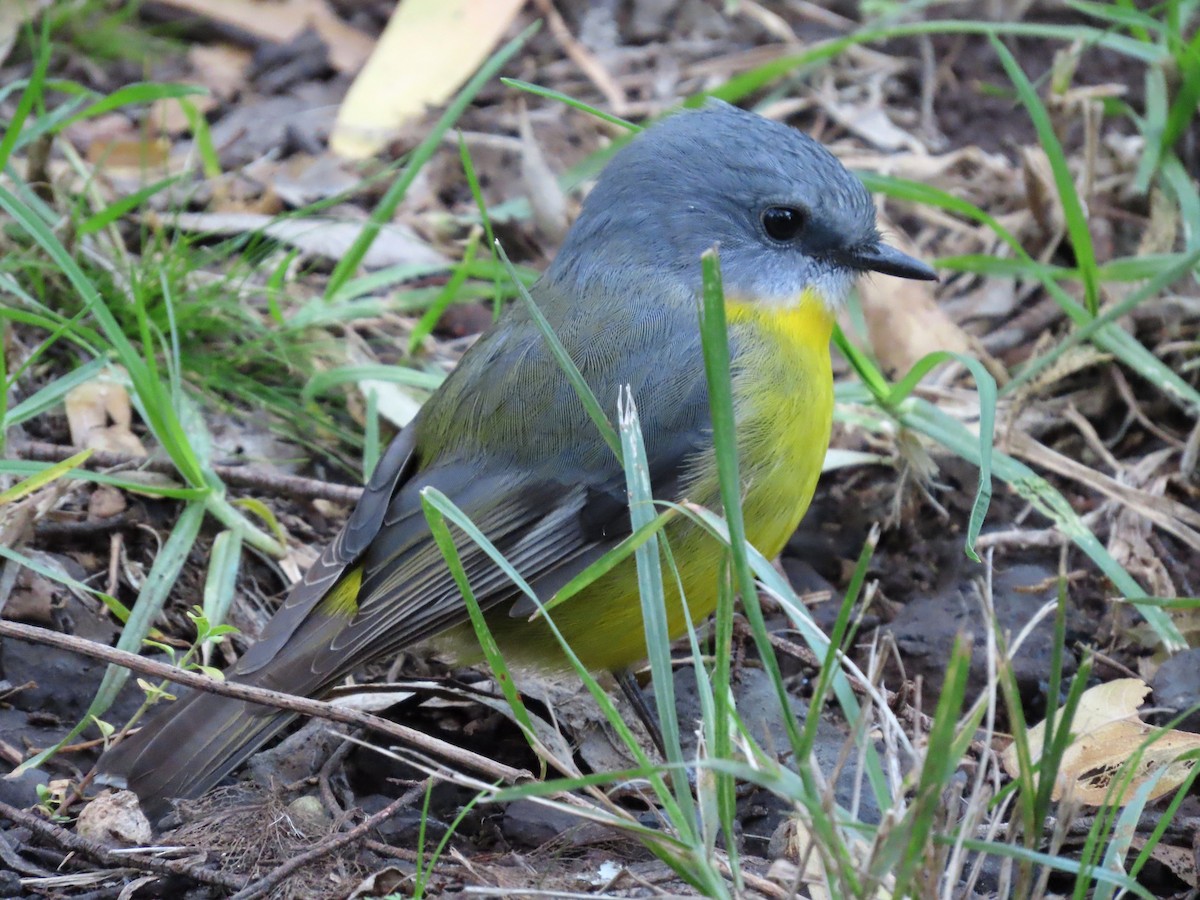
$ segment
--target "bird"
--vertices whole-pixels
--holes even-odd
[[[864,184],[817,140],[787,125],[716,100],[660,119],[632,138],[604,167],[552,262],[530,290],[532,299],[613,422],[620,390],[627,387],[639,412],[653,497],[719,508],[720,498],[698,314],[702,254],[716,246],[724,284],[737,450],[747,540],[769,559],[780,552],[810,504],[830,439],[833,403],[830,343],[836,312],[859,277],[867,273],[935,281],[933,268],[881,240],[874,201]],[[482,658],[467,608],[422,515],[421,492],[434,487],[458,506],[544,600],[631,533],[625,474],[524,304],[511,304],[479,339],[384,452],[343,528],[289,593],[260,636],[224,674],[231,681],[316,697],[365,664],[418,645],[432,645],[466,661]],[[103,782],[135,790],[148,816],[168,812],[171,799],[195,797],[216,784],[291,722],[293,714],[204,692],[190,692],[165,705],[148,723],[104,752],[97,765]],[[590,670],[626,673],[647,655],[634,561],[627,559],[549,614],[581,662]],[[464,571],[508,664],[557,671],[569,666],[556,638],[527,598],[478,546],[457,540]],[[722,552],[714,537],[684,516],[665,525],[688,609],[668,578],[668,627],[674,637],[715,610]]]

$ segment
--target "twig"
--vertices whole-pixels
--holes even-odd
[[[1058,547],[1071,541],[1071,537],[1054,527],[1039,530],[1019,529],[991,532],[979,536],[976,543],[976,551],[994,547],[1013,546],[1020,548],[1041,547]]]
[[[1131,413],[1142,426],[1169,445],[1177,448],[1184,447],[1184,442],[1155,423],[1144,411],[1135,396],[1127,380],[1119,367],[1113,366],[1108,369],[1110,376],[1120,395]]]
[[[1100,663],[1108,666],[1123,676],[1130,678],[1139,678],[1138,674],[1127,666],[1098,650],[1093,647],[1080,645],[1077,647],[1082,657],[1088,655],[1096,661]]]
[[[0,801],[0,817],[26,828],[41,837],[68,851],[81,854],[104,865],[121,868],[135,868],[164,875],[182,876],[230,890],[240,890],[244,885],[247,879],[208,868],[194,862],[164,859],[133,853],[117,853],[98,843],[87,839],[60,826]]]
[[[1200,550],[1200,533],[1194,528],[1200,528],[1200,513],[1180,502],[1165,496],[1154,495],[1096,471],[1049,448],[1023,433],[1014,431],[1008,435],[1008,450],[1013,455],[1083,484],[1129,507],[1140,515],[1195,549]]]
[[[330,783],[334,768],[340,764],[354,747],[355,745],[347,741],[340,742],[320,768],[317,778],[322,801],[329,810],[338,815],[342,815],[345,811],[334,795],[333,789]]]
[[[12,871],[28,877],[37,877],[42,878],[51,876],[50,872],[33,863],[26,860],[18,854],[15,848],[10,844],[8,836],[4,832],[0,832],[0,861],[8,866]]]
[[[370,830],[393,816],[401,809],[415,804],[427,789],[424,783],[395,799],[385,807],[348,831],[329,837],[311,849],[285,862],[264,877],[246,886],[231,898],[231,900],[248,900],[269,895],[289,876],[300,869],[360,838]]]
[[[362,493],[362,488],[350,485],[341,485],[314,479],[284,474],[257,467],[217,464],[210,467],[227,485],[252,489],[271,494],[319,499],[345,504],[355,504]],[[108,451],[95,451],[82,466],[89,469],[102,469],[133,466],[139,469],[174,476],[178,476],[178,471],[169,459],[136,456]],[[61,462],[78,453],[80,449],[46,442],[29,441],[13,444],[13,450],[18,458],[48,462]]]
[[[624,92],[590,51],[572,35],[566,22],[550,0],[534,0],[540,12],[545,18],[549,29],[565,53],[605,97],[613,113],[618,116],[628,116],[628,101]]]
[[[363,844],[364,848],[370,850],[379,856],[393,858],[412,863],[419,863],[423,862],[422,856],[418,855],[414,850],[393,846],[384,842],[367,838]]]
[[[36,536],[44,540],[49,538],[62,539],[82,538],[108,534],[118,530],[135,527],[140,521],[139,516],[126,513],[122,513],[110,517],[94,520],[70,520],[54,521],[43,519],[36,521],[34,527]]]
[[[507,783],[514,783],[533,778],[530,772],[516,769],[378,716],[349,708],[238,682],[218,680],[94,642],[42,628],[0,619],[0,635],[67,650],[87,657],[122,666],[136,672],[202,691],[322,719],[368,728],[410,746]]]

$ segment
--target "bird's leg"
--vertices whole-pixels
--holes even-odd
[[[645,727],[657,749],[661,759],[666,760],[665,746],[658,718],[650,709],[646,702],[633,672],[629,670],[622,670],[613,673],[616,680],[623,694],[633,707],[639,718]]]

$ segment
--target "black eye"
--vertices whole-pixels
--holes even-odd
[[[761,219],[765,231],[771,239],[781,242],[788,242],[795,238],[805,226],[807,218],[803,210],[791,207],[773,206],[764,210]]]

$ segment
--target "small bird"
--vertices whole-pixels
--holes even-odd
[[[810,504],[829,442],[833,402],[829,345],[836,309],[863,272],[933,281],[933,269],[880,241],[873,200],[863,184],[818,142],[797,130],[717,101],[667,117],[635,137],[604,169],[552,264],[531,290],[533,298],[613,422],[619,390],[628,384],[639,411],[654,498],[720,507],[698,316],[702,253],[718,246],[725,290],[738,454],[747,537],[767,558],[778,554]],[[419,496],[427,486],[443,492],[484,532],[543,600],[631,533],[624,473],[522,305],[513,305],[472,347],[411,423],[390,444],[343,529],[268,622],[259,641],[226,673],[230,680],[300,695],[319,695],[360,666],[431,639],[465,659],[481,657],[467,609],[426,524]],[[100,758],[101,780],[135,790],[149,815],[164,813],[170,798],[194,797],[215,784],[290,722],[291,714],[202,692],[187,693]],[[647,656],[634,564],[631,558],[552,611],[553,621],[589,670],[624,672]],[[473,542],[461,541],[462,561],[492,631],[510,664],[557,670],[569,665],[544,620],[530,620],[531,604]],[[700,621],[716,608],[721,547],[706,531],[681,517],[666,526],[692,621]],[[667,579],[669,628],[678,637],[687,626],[673,579]]]

